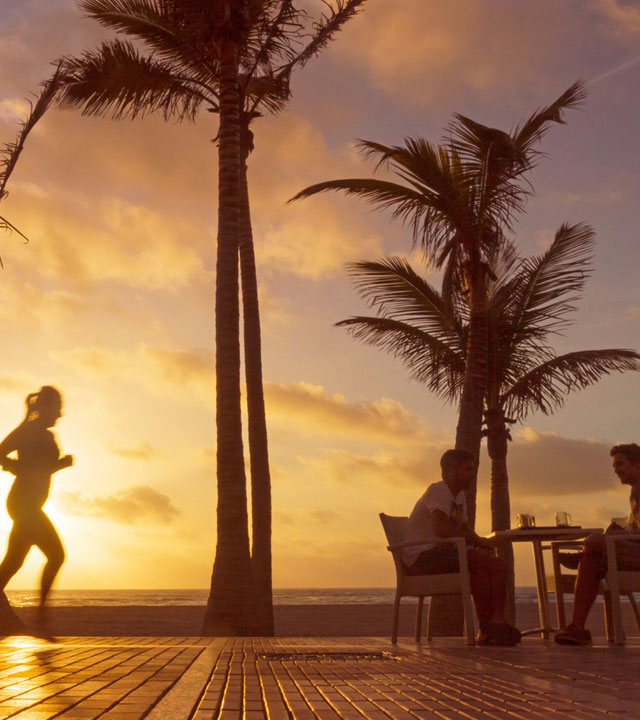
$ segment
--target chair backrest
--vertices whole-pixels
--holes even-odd
[[[404,529],[408,521],[408,517],[404,516],[391,516],[381,513],[379,515],[389,546],[392,546],[404,542]],[[402,560],[401,550],[393,550],[391,551],[396,571],[397,584],[401,585],[406,574],[406,568]]]
[[[391,516],[381,513],[379,515],[389,546],[395,545],[404,542],[404,530],[409,518],[405,516]]]

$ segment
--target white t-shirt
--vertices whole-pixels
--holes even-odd
[[[405,526],[404,537],[404,542],[418,541],[426,537],[435,536],[431,511],[439,510],[445,513],[453,524],[460,525],[467,521],[467,509],[465,493],[461,491],[454,497],[448,485],[444,480],[430,485],[417,502]],[[413,546],[403,549],[403,558],[406,565],[412,565],[423,551],[430,549],[435,545],[433,543]]]

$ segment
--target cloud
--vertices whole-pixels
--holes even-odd
[[[101,195],[90,198],[79,191],[55,185],[13,182],[6,212],[14,224],[31,239],[27,252],[12,244],[6,251],[7,262],[24,274],[29,274],[29,268],[35,267],[40,277],[59,282],[68,288],[69,284],[86,289],[87,285],[118,283],[129,287],[169,291],[182,288],[204,272],[202,258],[186,239],[203,236],[202,229],[189,220],[166,214],[145,205],[113,196]]]
[[[133,383],[144,388],[149,392],[157,396],[165,396],[170,392],[174,400],[179,400],[191,404],[194,398],[210,408],[215,392],[215,378],[214,353],[208,349],[197,349],[189,350],[158,348],[141,343],[133,350],[120,350],[97,346],[85,347],[79,346],[69,350],[52,353],[53,357],[68,368],[73,369],[106,383],[114,381]]]
[[[264,386],[268,417],[283,418],[299,431],[315,434],[319,432],[330,435],[358,435],[362,437],[377,438],[393,443],[417,442],[422,437],[425,430],[424,420],[408,411],[398,402],[387,397],[376,401],[365,401],[349,402],[342,394],[329,394],[322,387],[304,382],[279,384],[268,382]]]
[[[318,509],[296,514],[280,511],[273,511],[273,521],[275,526],[282,527],[297,527],[301,526],[308,527],[310,521],[317,524],[325,526],[333,525],[341,518],[340,514],[332,510],[324,509]]]
[[[618,33],[628,35],[628,34],[635,35],[640,33],[640,7],[634,2],[629,2],[625,0],[596,0],[595,4],[595,8],[600,11],[611,24]]]
[[[158,456],[158,450],[149,443],[147,442],[141,442],[136,447],[126,448],[119,448],[113,447],[109,450],[114,454],[125,458],[139,460],[148,460]]]
[[[552,496],[577,494],[584,495],[619,488],[619,481],[612,472],[609,451],[611,444],[585,439],[572,439],[560,436],[550,432],[540,433],[530,428],[526,428],[520,432],[509,448],[508,465],[511,491],[514,495],[541,496]]]
[[[422,105],[431,105],[442,98],[469,91],[491,95],[547,83],[547,67],[555,62],[559,41],[565,46],[577,45],[582,23],[581,13],[564,4],[546,0],[530,3],[477,2],[473,0],[453,0],[447,3],[426,3],[422,0],[405,0],[401,2],[381,2],[370,6],[346,27],[333,52],[366,70],[370,83],[391,95]],[[570,36],[566,28],[572,28]]]
[[[328,510],[317,510],[309,512],[310,518],[316,522],[323,525],[332,525],[337,522],[340,518],[340,514],[334,511]]]
[[[257,261],[261,272],[289,274],[316,281],[343,272],[344,263],[357,257],[377,255],[381,252],[382,242],[379,229],[379,219],[367,212],[367,207],[362,201],[341,197],[336,192],[286,205],[287,201],[303,188],[320,181],[336,178],[369,176],[371,171],[351,144],[336,148],[329,147],[324,136],[305,119],[293,112],[276,118],[267,118],[256,123],[255,132],[256,149],[250,159],[249,179]]]
[[[330,450],[316,457],[304,457],[299,459],[305,470],[311,474],[314,480],[361,486],[380,485],[406,489],[415,488],[425,488],[430,484],[440,480],[440,457],[451,445],[447,443],[430,444],[425,436],[423,447],[414,447],[392,452],[382,451],[369,456],[344,450]]]
[[[93,516],[128,525],[143,523],[161,524],[173,522],[180,514],[169,497],[149,486],[135,486],[108,496],[88,496],[78,492],[60,491],[56,494],[56,500],[63,511],[74,515]]]

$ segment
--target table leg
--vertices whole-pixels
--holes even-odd
[[[548,599],[546,580],[544,568],[544,561],[541,541],[537,540],[532,541],[537,583],[537,589],[539,610],[540,622],[541,626],[540,630],[543,637],[548,640],[550,633],[550,625]]]

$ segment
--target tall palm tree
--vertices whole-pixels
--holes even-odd
[[[507,458],[508,424],[523,421],[535,409],[548,414],[562,407],[571,392],[585,388],[610,373],[640,370],[640,355],[629,349],[582,350],[556,355],[549,343],[549,336],[561,333],[568,325],[568,319],[582,293],[588,272],[594,238],[591,228],[583,224],[563,225],[559,228],[551,245],[545,253],[520,261],[508,245],[494,263],[499,273],[488,285],[488,381],[485,400],[486,433],[491,464],[491,495],[492,531],[510,528],[510,508]],[[440,397],[451,402],[458,401],[463,389],[470,318],[468,294],[459,286],[448,289],[453,295],[447,298],[416,273],[404,259],[391,257],[380,261],[351,264],[350,271],[359,292],[377,311],[377,317],[361,316],[338,322],[355,337],[369,344],[386,350],[402,360],[412,377]],[[503,556],[511,569],[510,603],[513,603],[513,557],[508,546]]]
[[[0,202],[8,196],[7,185],[25,145],[28,135],[50,106],[53,101],[58,88],[60,77],[60,69],[57,67],[51,78],[42,83],[41,90],[34,103],[30,103],[30,111],[25,120],[20,123],[20,129],[14,142],[6,143],[0,153]],[[0,230],[6,230],[15,232],[28,242],[28,239],[19,229],[3,216],[0,216]],[[0,258],[0,267],[2,263]]]
[[[250,631],[251,619],[258,618],[253,627],[263,635],[273,634],[271,575],[271,501],[267,438],[262,381],[260,325],[255,264],[251,227],[246,161],[251,148],[249,124],[264,112],[279,112],[288,99],[291,73],[320,51],[366,0],[333,0],[325,5],[325,13],[314,21],[291,0],[215,0],[205,6],[188,0],[80,0],[80,6],[103,25],[141,40],[150,52],[142,55],[133,44],[116,40],[103,43],[97,50],[66,61],[67,79],[61,103],[82,108],[84,113],[132,117],[159,110],[166,118],[193,119],[203,103],[212,112],[220,114],[219,146],[219,230],[216,299],[217,426],[218,438],[218,542],[204,632],[228,632],[229,617],[245,615],[238,632]],[[246,497],[240,419],[238,296],[237,259],[239,250],[242,275],[243,317],[252,486],[253,541],[250,560],[252,572],[247,572],[247,536]],[[247,581],[253,575],[258,605],[241,613],[233,598],[250,595]]]
[[[491,263],[505,241],[505,231],[511,229],[515,215],[523,210],[526,198],[532,192],[525,176],[534,167],[539,156],[538,144],[552,123],[564,123],[562,112],[579,104],[585,95],[582,83],[576,82],[550,105],[536,112],[509,133],[482,125],[458,113],[449,125],[447,139],[439,146],[422,139],[405,139],[405,146],[388,146],[368,141],[360,141],[359,146],[365,155],[377,161],[377,166],[389,164],[402,183],[373,178],[336,180],[319,183],[302,190],[292,200],[303,198],[329,190],[338,190],[364,198],[381,209],[391,209],[394,217],[410,224],[414,242],[423,246],[433,267],[444,268],[445,287],[465,281],[469,294],[469,321],[465,368],[459,404],[459,417],[456,434],[456,447],[479,456],[487,378],[487,345],[488,341],[487,284],[494,273]],[[468,493],[470,523],[475,525],[476,489],[474,482]]]

